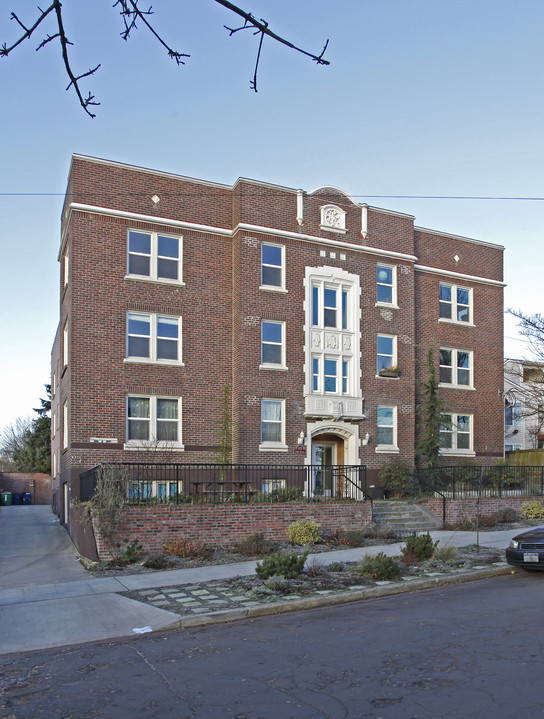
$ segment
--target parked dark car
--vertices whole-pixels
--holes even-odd
[[[522,567],[527,570],[544,570],[544,524],[517,535],[511,539],[509,547],[506,550],[506,560],[508,564]]]

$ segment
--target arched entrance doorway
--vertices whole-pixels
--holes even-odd
[[[334,495],[333,468],[338,465],[343,465],[345,462],[345,438],[332,433],[324,432],[312,436],[312,445],[311,460],[313,467],[313,481],[312,492],[316,494],[321,494],[325,497]]]

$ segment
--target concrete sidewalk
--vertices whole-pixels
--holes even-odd
[[[77,552],[64,528],[59,525],[49,507],[14,506],[0,508],[0,637],[0,654],[49,648],[134,635],[135,630],[158,631],[205,623],[214,618],[200,614],[182,622],[178,614],[119,595],[128,590],[152,590],[252,575],[257,561],[252,561],[187,569],[159,571],[145,574],[99,578],[89,575],[77,560]],[[321,562],[339,561],[348,562],[358,561],[364,554],[375,554],[382,551],[389,556],[398,555],[404,543],[342,550],[314,555]],[[462,546],[476,543],[476,532],[434,531],[431,536],[443,544]],[[515,530],[480,533],[480,545],[505,549],[511,537],[523,530]],[[282,611],[276,604],[254,608],[253,615]],[[408,582],[402,588],[378,588],[381,594],[408,590]],[[342,595],[340,602],[362,598],[353,592],[349,597]],[[217,614],[223,621],[238,617],[231,612],[228,616]],[[322,603],[333,603],[334,597],[322,597]]]

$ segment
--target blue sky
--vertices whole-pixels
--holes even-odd
[[[65,0],[63,5],[75,71],[83,72],[101,62],[97,75],[81,83],[85,94],[90,90],[101,103],[93,120],[81,110],[64,74],[59,47],[53,43],[36,53],[35,49],[52,24],[0,62],[1,113],[0,126],[0,231],[2,299],[0,371],[4,389],[0,401],[0,428],[18,417],[32,414],[49,379],[50,350],[58,319],[58,252],[61,208],[71,153],[80,153],[229,184],[242,176],[307,190],[323,184],[335,185],[369,204],[414,214],[418,225],[505,245],[505,305],[530,313],[541,312],[544,304],[542,231],[544,226],[544,202],[525,200],[426,200],[373,197],[399,195],[543,197],[544,135],[544,94],[542,90],[544,7],[542,0],[528,0],[514,5],[500,0],[410,0],[241,0],[241,7],[268,21],[273,31],[318,54],[328,37],[327,68],[270,41],[264,43],[256,95],[249,88],[258,40],[247,31],[230,38],[222,25],[237,26],[237,18],[211,0],[155,0],[153,23],[175,49],[192,56],[179,68],[141,26],[127,43],[121,39],[122,22],[111,0]],[[0,9],[0,43],[11,44],[18,34],[11,9],[30,25],[36,13],[35,0],[4,0]],[[528,346],[516,339],[516,323],[507,319],[505,351],[508,356],[527,356]]]

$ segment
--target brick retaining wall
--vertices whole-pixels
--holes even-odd
[[[325,503],[321,504],[299,503],[251,505],[176,505],[130,506],[125,509],[117,532],[116,541],[122,543],[125,538],[131,540],[135,538],[143,545],[145,551],[160,551],[167,540],[184,538],[199,541],[211,546],[222,546],[238,542],[255,533],[262,533],[269,539],[286,540],[286,529],[291,523],[300,519],[308,519],[318,522],[326,532],[359,529],[371,521],[371,502]],[[98,556],[102,559],[108,559],[109,553],[107,545],[98,538],[97,543]]]
[[[479,501],[475,498],[465,499],[446,499],[446,523],[454,525],[460,522],[465,518],[475,518],[479,510],[480,515],[490,515],[500,510],[507,508],[512,508],[519,511],[523,503],[529,501],[543,501],[543,496],[533,497],[528,497],[482,497]],[[443,506],[441,498],[434,498],[430,499],[420,500],[420,503],[435,514],[441,519],[443,515]]]

